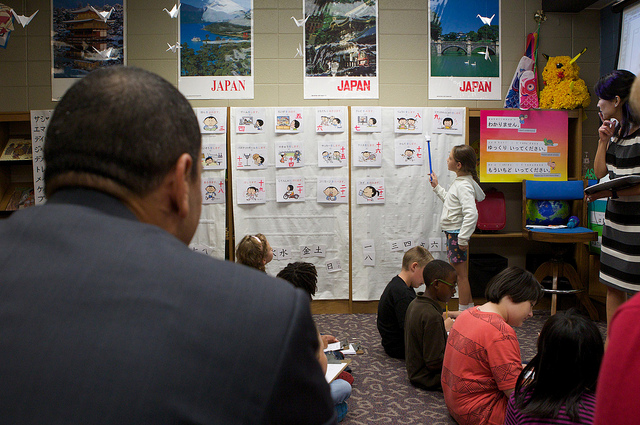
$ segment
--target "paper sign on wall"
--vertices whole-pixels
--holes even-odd
[[[394,144],[395,146],[395,165],[416,165],[421,166],[424,162],[424,143],[423,139],[396,139]]]
[[[362,179],[357,181],[356,192],[357,190],[357,204],[363,205],[368,204],[384,204],[385,202],[386,191],[384,187],[384,178],[379,178],[377,179]]]
[[[317,183],[317,203],[332,203],[343,204],[348,203],[348,177],[319,177]]]
[[[284,176],[276,178],[276,198],[277,202],[305,202],[305,191],[304,178],[300,176]]]
[[[266,169],[267,167],[266,161],[267,153],[267,144],[260,143],[258,144],[238,144],[236,148],[236,156],[235,160],[237,169]]]
[[[219,204],[225,202],[225,192],[224,187],[225,183],[223,177],[215,177],[213,178],[207,178],[203,179],[201,184],[202,188],[202,196],[203,204]]]
[[[356,132],[381,132],[382,126],[382,111],[381,107],[352,107],[352,114],[353,130]]]
[[[318,167],[343,167],[347,162],[347,149],[346,142],[341,141],[337,142],[329,141],[322,141],[318,143]]]

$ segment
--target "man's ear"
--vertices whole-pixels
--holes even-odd
[[[188,153],[183,153],[177,160],[173,171],[174,175],[174,183],[172,193],[172,200],[180,218],[184,218],[189,214],[190,206],[189,198],[195,194],[191,193],[192,173],[192,168],[194,165],[193,158]]]

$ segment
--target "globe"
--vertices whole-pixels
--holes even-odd
[[[527,224],[538,225],[561,225],[566,224],[570,214],[569,206],[568,202],[564,201],[532,200],[527,200],[526,209],[526,220]]]

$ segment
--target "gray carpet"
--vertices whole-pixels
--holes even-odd
[[[387,356],[380,343],[380,337],[376,327],[376,314],[355,314],[351,315],[324,314],[313,316],[321,332],[334,335],[342,341],[360,342],[365,354],[346,356],[352,360],[351,366],[355,380],[351,397],[347,401],[349,408],[346,418],[340,424],[349,425],[386,424],[424,424],[429,425],[456,424],[448,412],[441,392],[431,392],[415,388],[408,381],[404,362]],[[549,315],[549,311],[534,311],[534,317],[526,321],[522,327],[515,329],[518,336],[523,361],[527,361],[535,354],[537,335]],[[604,334],[606,324],[598,323],[599,327]]]

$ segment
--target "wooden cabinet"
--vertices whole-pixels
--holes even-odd
[[[509,265],[525,268],[528,254],[535,254],[545,255],[545,245],[522,239],[522,182],[513,183],[480,183],[484,190],[494,187],[504,193],[507,213],[505,229],[497,233],[477,233],[472,234],[471,249],[472,253],[496,253],[509,258]],[[582,122],[584,113],[582,109],[568,110],[568,177],[572,179],[581,177],[582,167]],[[480,140],[480,119],[481,111],[488,109],[474,108],[468,108],[466,126],[467,130],[466,143],[470,144]],[[580,252],[584,251],[585,255],[577,255],[578,270],[586,285],[588,272],[588,261],[585,247],[579,247]]]
[[[31,155],[26,155],[22,152],[21,141],[28,140],[28,151],[31,152],[30,112],[5,112],[0,114],[0,154],[6,153],[0,157],[0,217],[7,217],[13,210],[34,204],[33,187],[33,169]]]

